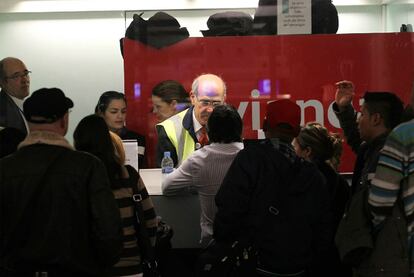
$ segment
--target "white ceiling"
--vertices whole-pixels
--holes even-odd
[[[210,9],[252,8],[257,7],[258,0],[168,0],[81,0],[0,0],[0,13],[27,12],[63,12],[86,11],[117,11],[140,10],[173,10]],[[374,5],[389,4],[414,4],[414,0],[333,0],[333,3],[338,6]]]

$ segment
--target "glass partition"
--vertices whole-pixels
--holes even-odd
[[[302,108],[302,124],[313,121],[319,122],[332,131],[341,133],[342,131],[332,109],[335,93],[335,82],[345,79],[355,81],[357,95],[354,100],[354,106],[358,111],[361,104],[360,97],[368,90],[395,91],[407,104],[414,75],[414,36],[412,32],[400,33],[401,24],[405,25],[408,32],[414,16],[414,5],[408,1],[390,1],[386,5],[375,1],[355,2],[351,1],[336,5],[339,21],[338,32],[331,34],[259,35],[237,36],[205,35],[200,31],[209,29],[207,23],[212,15],[228,11],[241,13],[253,17],[257,12],[256,8],[225,9],[169,10],[164,11],[177,20],[181,28],[188,28],[189,38],[182,37],[163,45],[149,43],[151,39],[159,40],[162,36],[149,37],[136,41],[130,39],[124,40],[125,92],[132,108],[128,109],[127,126],[147,134],[148,146],[148,165],[154,166],[156,138],[155,127],[157,121],[152,114],[151,92],[154,86],[161,81],[169,79],[178,80],[189,93],[193,79],[203,73],[214,73],[221,76],[228,85],[227,102],[237,108],[244,121],[244,138],[251,139],[264,137],[261,130],[266,102],[288,96]],[[341,172],[352,172],[354,155],[345,142],[341,168]],[[149,23],[157,11],[129,11],[125,13],[125,28],[129,26],[135,13]]]
[[[412,26],[414,23],[414,1],[410,0],[396,1],[354,1],[350,0],[348,1],[333,1],[338,14],[339,26],[337,34],[356,33],[372,33],[399,32],[402,25],[412,24],[407,29],[412,31]],[[175,10],[163,10],[176,18],[182,27],[187,27],[191,37],[202,37],[200,30],[207,30],[207,22],[209,17],[214,14],[229,11],[243,12],[253,17],[258,7],[255,6],[251,8],[213,9],[205,9],[187,10],[183,9]],[[147,19],[154,15],[158,10],[138,10],[134,11],[129,11],[125,12],[126,28],[132,20],[133,14],[138,14],[143,13],[142,18]]]

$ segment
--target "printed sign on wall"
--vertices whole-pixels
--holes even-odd
[[[311,9],[311,1],[307,0],[278,0],[278,3],[277,32],[279,35],[284,34],[311,34],[312,30]]]

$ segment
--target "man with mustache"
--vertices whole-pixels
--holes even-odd
[[[29,95],[30,83],[30,78],[29,74],[31,73],[22,61],[13,57],[8,57],[0,60],[0,127],[11,127],[19,130],[25,134],[28,134],[27,122],[26,122],[22,112],[24,99]]]
[[[177,167],[194,151],[209,143],[205,127],[209,117],[215,107],[224,103],[226,95],[226,86],[224,82],[219,76],[212,74],[202,74],[193,81],[190,97],[192,106],[181,112],[158,124],[156,128],[158,135],[158,140],[156,162],[159,167],[165,151],[169,151],[174,162],[174,166]]]

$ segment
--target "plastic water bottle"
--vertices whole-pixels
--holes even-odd
[[[170,152],[168,151],[166,152],[164,152],[164,156],[161,162],[162,174],[165,175],[170,173],[173,172],[174,168],[174,163],[171,157],[170,156]]]

